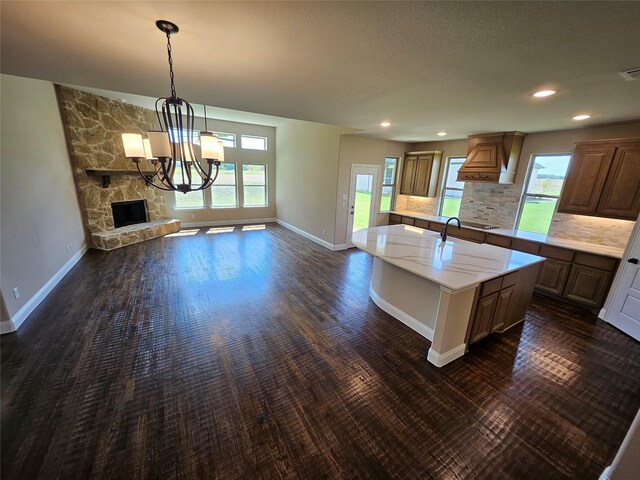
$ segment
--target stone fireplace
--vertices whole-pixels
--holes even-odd
[[[167,219],[164,192],[146,185],[130,160],[125,157],[121,142],[121,134],[125,132],[143,133],[156,128],[156,117],[153,111],[56,84],[56,90],[69,150],[72,168],[85,228],[92,247],[108,250],[180,230],[180,221]],[[146,222],[115,227],[112,204],[124,203],[142,200],[146,205]],[[151,164],[143,161],[142,170],[152,170]],[[104,171],[110,171],[109,182],[104,182]],[[86,170],[94,172],[91,176]]]
[[[111,205],[114,223],[114,227],[117,228],[129,225],[144,223],[149,221],[147,210],[146,199],[121,202],[113,202]]]

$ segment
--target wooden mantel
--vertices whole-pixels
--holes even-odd
[[[140,173],[136,170],[114,170],[92,169],[86,169],[85,171],[88,176],[100,176],[101,178],[103,188],[107,188],[110,184],[110,176],[136,175]],[[155,171],[142,171],[143,175],[149,178],[155,175]]]

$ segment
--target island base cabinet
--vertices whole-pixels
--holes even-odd
[[[492,324],[498,302],[499,291],[478,300],[475,315],[472,324],[471,333],[469,339],[469,343],[473,343],[485,337],[491,333]]]
[[[505,288],[499,292],[497,302],[496,308],[490,332],[500,332],[504,330],[509,317],[509,310],[515,286]]]

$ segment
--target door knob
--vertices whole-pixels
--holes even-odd
[[[636,266],[639,262],[640,261],[636,258],[630,258],[629,260],[628,258],[628,263],[636,264]]]

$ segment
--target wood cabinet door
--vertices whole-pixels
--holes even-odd
[[[586,144],[578,145],[575,149],[568,169],[564,187],[559,201],[558,212],[563,213],[595,215],[598,205],[612,161],[615,150],[615,145],[606,143],[591,145]]]
[[[574,264],[571,268],[569,276],[563,296],[569,299],[580,302],[591,307],[601,307],[603,303],[610,286],[612,273],[598,269],[577,264]]]
[[[616,151],[603,190],[597,209],[597,213],[602,216],[623,219],[636,220],[640,212],[640,141],[634,142],[621,142]]]
[[[413,195],[420,196],[434,196],[436,192],[430,192],[431,179],[434,154],[429,154],[427,155],[419,155],[417,158],[415,179],[413,189]]]
[[[538,289],[557,295],[562,295],[566,284],[566,280],[571,266],[570,262],[552,259],[547,259],[542,265],[535,286]]]
[[[498,301],[499,292],[497,292],[478,300],[471,333],[469,341],[470,344],[475,342],[487,336],[490,332],[493,319]]]
[[[508,318],[509,314],[509,308],[515,287],[514,285],[501,290],[498,295],[497,303],[495,312],[491,326],[490,332],[500,331],[504,330],[506,324],[511,324],[518,320]]]
[[[408,155],[404,157],[404,158],[400,191],[401,194],[409,195],[413,194],[415,175],[416,175],[416,168],[417,156],[413,155]]]

